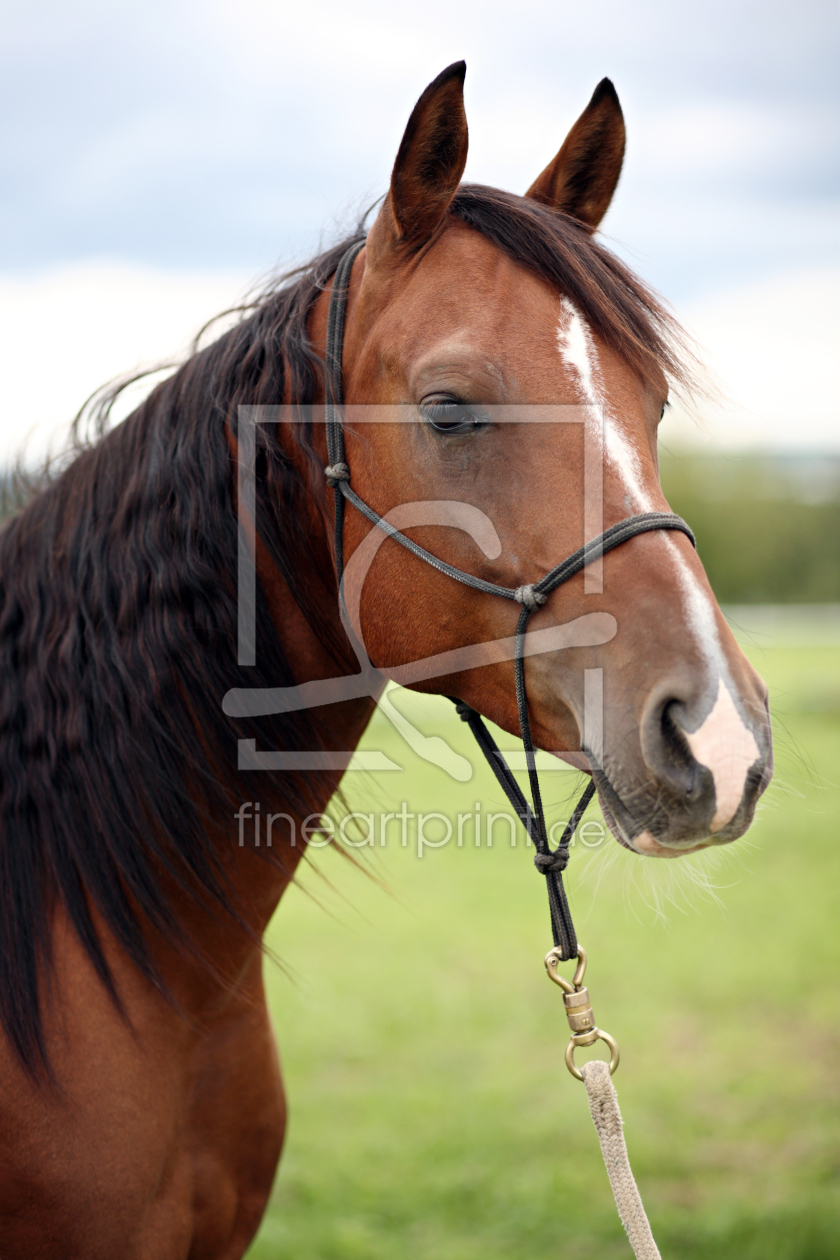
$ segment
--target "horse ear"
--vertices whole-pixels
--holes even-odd
[[[626,137],[624,119],[616,91],[611,81],[605,77],[597,86],[587,107],[572,128],[557,155],[527,191],[526,196],[574,217],[593,230],[599,225],[612,199],[622,168]]]
[[[449,65],[423,92],[413,110],[402,139],[393,169],[389,196],[373,229],[382,230],[384,217],[390,219],[389,226],[398,243],[416,250],[428,240],[440,223],[457,188],[464,170],[468,147],[468,132],[463,100],[463,85],[467,65],[462,61]]]

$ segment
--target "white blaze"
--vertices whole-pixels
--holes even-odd
[[[557,337],[559,349],[565,363],[576,372],[586,404],[600,406],[603,402],[603,391],[597,353],[589,329],[574,305],[569,299],[564,297],[561,301],[561,308],[566,318],[565,325],[561,320],[557,330]]]
[[[661,537],[676,568],[686,623],[708,666],[711,684],[717,683],[717,696],[712,710],[696,733],[686,736],[693,757],[711,771],[715,781],[716,810],[711,829],[717,832],[733,818],[742,798],[747,771],[760,755],[753,732],[742,722],[727,684],[729,673],[719,634],[712,601],[669,534],[662,532]],[[563,362],[575,373],[584,404],[593,409],[588,434],[589,440],[596,439],[607,462],[611,465],[638,513],[654,509],[645,485],[638,455],[607,406],[597,349],[592,334],[577,308],[567,297],[562,297],[557,339]],[[647,853],[664,849],[646,833],[634,841],[634,845]]]
[[[589,329],[578,310],[567,297],[561,297],[561,316],[557,331],[558,347],[564,362],[575,373],[585,404],[593,408],[593,422],[587,435],[599,442],[606,460],[616,472],[627,496],[637,512],[655,510],[643,481],[638,455],[607,406],[597,349]],[[662,532],[661,537],[675,565],[682,594],[685,618],[695,640],[708,663],[713,680],[729,676],[711,601],[669,534]],[[596,407],[598,421],[603,415],[603,423],[594,423]]]
[[[716,701],[711,711],[696,732],[684,736],[696,761],[710,770],[714,778],[716,798],[716,810],[710,827],[713,833],[723,828],[734,816],[742,800],[747,772],[760,755],[754,735],[743,723],[728,688],[720,680]]]
[[[640,462],[637,454],[617,425],[606,404],[605,393],[598,355],[590,330],[575,306],[568,298],[563,297],[560,302],[563,315],[557,329],[558,347],[564,362],[576,374],[585,405],[594,409],[586,433],[590,441],[595,440],[608,460],[618,471],[629,497],[635,500],[636,510],[640,512],[653,510],[653,506],[642,483]]]

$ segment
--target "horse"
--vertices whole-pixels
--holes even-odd
[[[384,518],[416,503],[460,502],[492,522],[497,548],[433,519],[403,526],[429,552],[485,581],[517,588],[543,574],[583,539],[588,519],[581,489],[586,437],[601,453],[603,522],[613,524],[636,512],[669,510],[658,483],[656,433],[669,391],[691,378],[675,322],[663,305],[594,235],[619,181],[626,133],[615,88],[604,79],[554,158],[523,196],[462,182],[468,144],[461,62],[429,84],[411,114],[376,219],[264,292],[225,333],[196,352],[119,425],[107,422],[114,393],[101,402],[99,432],[6,524],[0,537],[0,1114],[0,1254],[6,1259],[234,1260],[243,1255],[262,1218],[282,1148],[286,1102],[263,987],[264,931],[307,848],[275,832],[273,847],[239,844],[243,802],[254,798],[254,775],[237,755],[243,744],[287,757],[287,769],[262,772],[262,802],[313,837],[376,705],[376,696],[349,694],[317,707],[228,716],[221,703],[230,690],[289,689],[358,673],[357,657],[340,613],[326,436],[316,410],[324,402],[327,323],[334,272],[351,245],[360,245],[348,279],[342,381],[346,406],[363,409],[344,434],[355,491]],[[525,665],[533,741],[594,775],[604,816],[617,841],[642,856],[673,857],[743,835],[773,770],[766,688],[737,647],[687,536],[658,530],[633,537],[603,557],[601,586],[579,573],[533,610],[533,635],[596,614],[615,628],[596,641],[528,655]],[[457,666],[459,650],[511,638],[517,609],[428,566],[385,537],[369,564],[355,613],[369,658],[383,674],[426,657],[457,662],[447,674],[416,679],[416,688],[454,697],[515,736],[521,731],[509,655]],[[255,406],[300,408],[301,424],[255,425],[253,518],[238,498],[243,413]],[[237,578],[244,518],[255,569],[252,659],[240,658]],[[493,407],[579,407],[598,424],[495,424]],[[582,751],[585,673],[603,671],[601,744]],[[341,537],[348,566],[377,527],[349,507]],[[364,423],[364,407],[408,408],[412,424]]]

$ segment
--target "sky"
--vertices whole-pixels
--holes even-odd
[[[467,59],[466,104],[472,137],[466,178],[523,192],[556,150],[602,76],[613,78],[627,118],[628,147],[623,178],[603,227],[606,241],[666,297],[700,340],[726,396],[728,411],[704,417],[703,440],[738,445],[840,447],[836,370],[830,361],[840,335],[840,101],[837,84],[840,8],[836,0],[633,0],[541,0],[517,6],[495,0],[429,0],[421,6],[281,0],[147,0],[142,6],[92,0],[7,0],[0,36],[0,128],[4,158],[0,198],[0,317],[8,405],[0,421],[0,460],[33,428],[32,451],[108,376],[179,351],[199,324],[273,268],[304,260],[346,228],[383,191],[411,106],[428,81],[454,59]]]

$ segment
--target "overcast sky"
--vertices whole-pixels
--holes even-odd
[[[765,360],[777,372],[785,318],[813,360],[788,370],[788,386],[795,395],[795,370],[813,375],[823,355],[824,319],[811,314],[815,303],[836,317],[840,122],[837,83],[840,7],[835,0],[626,0],[511,3],[429,0],[419,7],[361,0],[351,4],[318,0],[146,0],[138,6],[91,0],[12,0],[0,29],[0,123],[4,175],[0,200],[0,318],[13,370],[46,333],[29,319],[67,319],[77,294],[79,318],[63,326],[66,353],[81,381],[89,353],[91,390],[104,363],[127,367],[160,348],[161,332],[181,344],[214,296],[232,293],[279,263],[303,260],[383,191],[406,118],[419,92],[449,61],[467,59],[466,101],[472,141],[466,177],[522,192],[551,157],[603,74],[613,78],[626,113],[629,142],[624,177],[604,227],[608,240],[712,342],[713,358],[741,360],[731,326],[723,338],[719,317],[738,307],[738,326],[754,312],[778,335]],[[188,323],[179,336],[170,321],[139,318],[155,276]],[[819,442],[838,425],[827,393],[817,402]],[[753,408],[761,371],[735,385]],[[111,328],[112,359],[102,353],[103,329]],[[35,403],[30,415],[42,422],[46,405]],[[115,304],[111,319],[101,306],[110,293]]]

